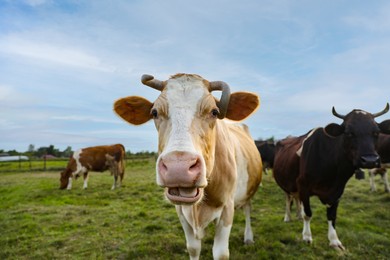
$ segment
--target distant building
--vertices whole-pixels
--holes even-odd
[[[15,156],[0,156],[0,162],[3,161],[17,161],[24,160],[28,160],[30,159],[26,156],[20,155],[21,156],[17,155]]]
[[[45,155],[44,156],[43,154],[42,159],[50,160],[51,159],[57,159],[57,157],[49,154]]]

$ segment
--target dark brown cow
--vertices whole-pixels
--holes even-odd
[[[268,172],[268,170],[273,168],[274,159],[275,153],[275,146],[274,142],[270,141],[265,141],[255,140],[255,143],[258,150],[261,156],[262,161],[263,165],[263,171],[266,175]]]
[[[125,147],[121,144],[114,144],[116,145],[99,146],[84,148],[75,151],[71,157],[65,170],[61,172],[60,185],[60,189],[65,189],[66,187],[69,191],[72,187],[72,177],[78,178],[82,173],[84,178],[84,183],[83,188],[87,189],[88,175],[89,171],[101,172],[109,170],[114,177],[114,182],[112,189],[120,187],[124,176],[125,168],[124,159],[125,161]],[[118,176],[119,178],[119,184],[118,181]]]
[[[388,135],[380,134],[378,140],[378,144],[377,151],[381,159],[381,168],[369,169],[371,191],[376,191],[376,188],[374,178],[377,174],[381,175],[381,177],[384,183],[385,191],[390,193],[390,189],[387,176],[387,169],[390,168],[390,136]]]
[[[344,122],[340,125],[334,123],[322,128],[315,129],[303,136],[280,142],[277,148],[273,170],[275,179],[279,186],[289,195],[294,196],[302,202],[304,214],[303,240],[312,243],[312,236],[310,228],[312,213],[310,206],[310,196],[318,196],[321,202],[327,206],[328,232],[328,238],[332,247],[345,249],[338,238],[335,228],[336,213],[338,205],[346,184],[357,168],[372,168],[380,166],[380,159],[376,150],[377,140],[380,132],[390,134],[390,120],[386,120],[379,124],[375,122],[374,118],[384,114],[389,110],[389,103],[381,113],[372,114],[361,110],[354,110],[345,116],[338,114],[333,107],[333,114]]]

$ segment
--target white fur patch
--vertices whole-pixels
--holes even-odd
[[[369,114],[365,111],[361,110],[356,110],[355,113],[359,114],[360,113],[364,115],[365,115]]]
[[[224,225],[222,219],[220,224],[219,222],[219,227],[215,228],[217,229],[214,239],[213,252],[213,258],[216,259],[228,259],[229,257],[229,247],[228,249],[229,243],[229,238],[232,225],[228,225],[226,226]]]
[[[237,163],[237,172],[238,172],[240,176],[237,180],[236,189],[234,197],[235,206],[239,207],[246,203],[246,202],[248,187],[249,176],[247,168],[248,166],[248,162],[246,158],[244,156],[241,151],[241,149],[237,149],[237,153],[236,157]]]
[[[303,141],[301,147],[297,150],[296,154],[300,157],[302,152],[303,146],[305,142],[318,128],[314,128],[316,129],[313,129]]]
[[[166,87],[167,93],[167,99],[169,106],[169,115],[172,125],[172,130],[168,139],[168,142],[163,153],[166,154],[173,151],[183,151],[197,153],[192,142],[191,133],[191,125],[198,106],[199,101],[203,98],[207,91],[204,87],[202,82],[198,79],[184,76],[179,78],[170,79]]]
[[[80,150],[75,151],[73,155],[73,157],[76,162],[77,167],[75,172],[72,173],[72,175],[76,174],[80,174],[86,172],[87,169],[85,167],[81,165],[80,158],[81,152],[82,154],[82,149],[78,149]]]

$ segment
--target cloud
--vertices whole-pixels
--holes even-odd
[[[247,122],[254,137],[284,137],[290,134],[298,135],[315,126],[324,125],[333,120],[330,110],[334,104],[341,114],[357,107],[370,111],[380,111],[389,98],[390,74],[386,72],[390,61],[389,19],[390,5],[383,2],[351,4],[336,1],[324,2],[258,1],[200,1],[188,8],[188,3],[174,0],[165,2],[148,1],[69,1],[62,3],[53,0],[6,1],[0,21],[4,26],[0,28],[0,123],[1,129],[0,144],[12,148],[19,144],[26,149],[29,143],[77,146],[99,144],[106,142],[122,142],[132,150],[156,150],[157,133],[151,123],[135,128],[117,118],[112,111],[112,103],[122,96],[141,95],[152,101],[158,96],[159,92],[143,86],[140,82],[141,74],[148,73],[164,81],[177,72],[196,73],[209,80],[221,80],[227,82],[233,91],[250,91],[260,94],[261,107]]]
[[[29,95],[24,94],[23,92],[18,90],[14,87],[6,85],[1,85],[0,83],[0,104],[5,107],[8,106],[18,106],[21,104],[30,104],[28,105],[36,104],[36,99],[33,97]]]
[[[46,62],[79,68],[90,69],[101,71],[113,71],[113,69],[104,65],[98,57],[91,55],[84,51],[79,49],[71,48],[65,45],[56,45],[24,38],[20,36],[8,35],[0,39],[0,51],[9,55],[16,55],[31,59],[35,59]]]
[[[50,118],[51,120],[70,121],[80,121],[85,122],[104,123],[117,124],[122,123],[117,120],[107,119],[105,116],[104,118],[92,116],[73,115],[67,115],[65,116],[51,116]]]

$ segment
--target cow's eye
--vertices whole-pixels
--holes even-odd
[[[373,137],[377,138],[379,136],[379,132],[373,132]]]
[[[157,109],[152,109],[151,114],[155,120],[156,119],[158,118],[158,114]]]
[[[216,109],[212,109],[211,113],[213,117],[217,117],[219,114],[219,110],[215,108]]]
[[[354,133],[350,132],[345,132],[345,135],[349,138],[353,138],[355,136]]]

